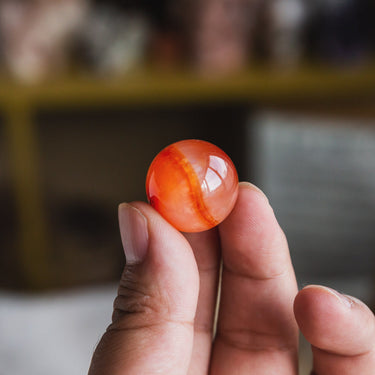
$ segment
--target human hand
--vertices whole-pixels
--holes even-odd
[[[180,375],[245,375],[297,375],[298,337],[299,328],[311,344],[314,358],[314,375],[375,375],[375,319],[371,311],[361,302],[321,286],[308,286],[298,293],[286,239],[264,194],[251,184],[241,182],[237,202],[231,214],[219,227],[206,232],[183,235],[166,222],[151,206],[140,202],[120,206],[119,213],[121,234],[127,261],[114,305],[113,321],[99,343],[92,360],[89,375],[138,375],[149,374]],[[223,261],[221,296],[216,335],[213,340],[214,318],[221,256]]]

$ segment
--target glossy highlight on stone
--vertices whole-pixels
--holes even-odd
[[[163,217],[177,229],[184,232],[198,232],[207,230],[217,225],[225,219],[233,208],[238,194],[238,176],[232,160],[220,148],[206,141],[192,139],[176,142],[166,147],[153,160],[148,171],[146,181],[146,191],[149,202]]]

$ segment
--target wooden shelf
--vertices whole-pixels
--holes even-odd
[[[137,72],[117,80],[107,80],[80,76],[57,80],[35,85],[22,85],[9,81],[4,80],[0,88],[0,106],[8,108],[21,101],[26,105],[39,106],[78,106],[104,104],[142,105],[155,104],[159,105],[189,102],[206,102],[249,101],[260,104],[307,101],[325,101],[348,100],[359,96],[366,97],[375,96],[375,67],[369,67],[365,69],[349,70],[314,68],[307,68],[296,71],[284,72],[260,69],[249,70],[234,75],[218,78],[204,78],[187,71],[169,72],[152,70]]]

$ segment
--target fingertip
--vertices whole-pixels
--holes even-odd
[[[320,325],[337,315],[342,315],[347,313],[346,310],[352,307],[353,303],[350,299],[331,288],[319,285],[308,285],[299,292],[295,298],[294,305],[294,310],[297,322],[303,332],[310,333],[308,332],[313,331],[318,327],[315,327],[316,324]]]
[[[241,182],[239,186],[239,191],[237,200],[234,209],[225,221],[219,225],[219,230],[222,247],[224,264],[232,270],[238,273],[251,274],[252,277],[259,279],[264,279],[277,277],[282,274],[294,276],[291,264],[287,242],[284,234],[278,223],[273,210],[268,201],[267,197],[255,186],[247,182]]]
[[[120,204],[119,209],[122,209],[123,205],[128,205],[134,208],[140,212],[146,219],[148,224],[149,231],[151,236],[156,240],[160,237],[165,238],[165,242],[167,243],[169,237],[171,241],[182,241],[185,245],[189,246],[185,238],[180,231],[175,228],[156,210],[149,204],[145,202],[139,201],[134,201],[127,204],[125,203]],[[185,246],[182,247],[185,248]]]
[[[152,206],[147,203],[139,201],[135,201],[128,203],[123,203],[119,205],[119,213],[122,242],[127,245],[128,252],[127,257],[131,260],[129,264],[135,264],[137,268],[132,267],[132,272],[138,272],[142,277],[145,284],[152,285],[156,289],[168,296],[168,299],[173,306],[168,307],[178,316],[182,316],[187,314],[189,319],[193,318],[199,289],[199,277],[198,270],[194,255],[190,245],[183,235],[164,219]],[[134,241],[140,239],[138,228],[140,223],[145,223],[147,227],[147,253],[142,253],[144,259],[137,258],[138,254],[131,245],[137,245],[139,241]],[[145,219],[143,221],[135,215],[127,216],[123,211],[130,211]],[[128,229],[124,231],[124,223],[126,223]],[[124,217],[128,219],[124,222]]]
[[[342,355],[356,355],[365,352],[373,344],[374,326],[373,314],[364,303],[352,297],[340,293],[333,289],[319,285],[310,285],[303,288],[297,295],[294,302],[294,311],[296,320],[302,333],[311,344],[320,349]]]
[[[237,200],[233,210],[223,224],[225,225],[229,222],[234,222],[245,221],[251,224],[258,221],[268,227],[269,223],[277,224],[277,222],[272,209],[269,204],[269,201],[265,193],[256,186],[249,182],[240,182],[239,185]]]

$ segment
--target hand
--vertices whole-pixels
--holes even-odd
[[[286,239],[264,194],[251,184],[241,182],[237,203],[231,214],[218,228],[202,233],[181,235],[147,204],[138,202],[120,206],[119,213],[121,233],[127,261],[114,305],[113,322],[108,328],[94,354],[88,375],[139,375],[148,374],[179,375],[246,375],[297,375],[298,335],[299,328],[312,346],[314,361],[314,370],[317,375],[373,375],[375,371],[375,320],[373,314],[362,302],[321,286],[308,286],[298,293]],[[213,341],[214,318],[221,256],[223,260],[221,296],[216,335]]]

